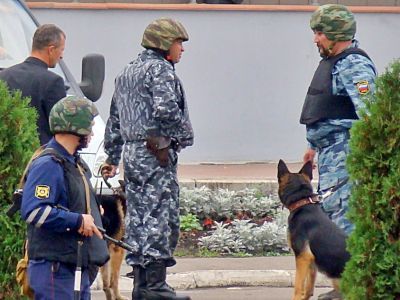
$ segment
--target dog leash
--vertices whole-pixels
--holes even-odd
[[[327,198],[331,195],[336,191],[347,183],[349,179],[349,177],[347,177],[341,181],[336,185],[332,187],[326,192],[323,194],[319,196],[321,202]]]
[[[312,196],[304,198],[291,204],[291,205],[287,207],[289,210],[291,212],[303,206],[310,204],[317,204],[322,203],[322,201],[328,197],[336,191],[341,187],[345,185],[349,179],[348,177],[347,177],[336,185],[332,187],[326,192],[322,195],[313,194]]]
[[[105,229],[99,226],[97,226],[98,230],[103,234],[103,238],[108,241],[130,252],[135,254],[136,253],[136,249],[131,245],[121,240],[118,240],[113,238],[107,234]],[[103,177],[103,180],[108,187],[113,191],[114,195],[121,197],[126,197],[125,193],[121,191],[120,191],[116,188],[112,187],[110,183],[109,184],[108,179]],[[103,185],[103,181],[100,184],[100,194],[99,196],[101,197]]]
[[[126,199],[127,197],[125,192],[119,188],[112,187],[112,186],[108,181],[108,179],[103,177],[103,180],[110,190],[111,189],[113,191],[114,195],[116,195],[122,198]]]

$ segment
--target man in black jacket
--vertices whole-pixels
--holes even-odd
[[[21,63],[8,68],[0,72],[0,80],[3,80],[11,90],[21,90],[22,96],[31,98],[31,105],[37,109],[38,115],[37,123],[40,143],[45,144],[51,139],[52,135],[50,131],[48,121],[50,110],[57,101],[66,96],[66,91],[63,78],[48,70],[48,68],[54,68],[58,62],[62,58],[65,45],[65,33],[55,25],[51,24],[46,24],[39,27],[34,34],[32,46],[31,56]]]

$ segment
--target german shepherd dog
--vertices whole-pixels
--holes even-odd
[[[112,188],[115,194],[111,195],[100,195],[99,198],[101,204],[104,211],[102,218],[104,229],[106,230],[106,234],[117,240],[122,240],[125,233],[125,219],[127,206],[126,201],[125,188],[125,184],[123,180],[119,180],[120,187],[116,188]],[[121,266],[125,253],[124,249],[108,241],[108,247],[110,255],[110,259],[100,270],[103,284],[103,288],[107,300],[124,300],[128,299],[120,295],[118,284]]]
[[[327,216],[323,211],[319,202],[317,195],[313,193],[313,188],[311,184],[312,176],[312,162],[306,162],[298,173],[291,173],[284,162],[280,160],[278,166],[278,178],[279,188],[278,193],[282,204],[291,211],[288,220],[288,242],[295,255],[296,265],[295,287],[294,291],[293,300],[308,300],[313,294],[317,270],[327,275],[333,282],[334,289],[339,292],[339,280],[346,264],[350,257],[349,253],[346,250],[346,237],[343,231],[336,226]]]

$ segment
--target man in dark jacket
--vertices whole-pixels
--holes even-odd
[[[11,90],[21,90],[22,96],[31,98],[31,105],[37,109],[38,115],[37,123],[40,143],[45,144],[51,139],[52,135],[49,128],[48,119],[50,111],[53,106],[57,101],[66,96],[66,91],[63,78],[48,70],[48,68],[54,68],[58,62],[62,58],[65,45],[65,33],[55,25],[51,24],[46,24],[39,27],[34,34],[32,46],[31,56],[21,63],[8,68],[0,72],[0,80],[5,81]]]

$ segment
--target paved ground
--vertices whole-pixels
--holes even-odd
[[[277,256],[275,257],[260,257],[238,258],[177,258],[177,263],[174,267],[168,268],[167,280],[169,284],[178,290],[204,289],[228,287],[262,287],[285,288],[292,288],[294,284],[295,272],[294,256]],[[120,290],[128,294],[132,288],[132,280],[124,275],[132,269],[124,264],[122,267],[119,284]],[[320,288],[331,286],[329,280],[321,274],[317,278],[316,286]],[[99,279],[92,287],[93,291],[101,290],[101,283]]]
[[[192,300],[242,300],[246,299],[251,300],[288,300],[292,298],[293,288],[260,287],[224,287],[222,288],[194,289],[182,291],[178,291],[178,294],[190,296]],[[92,300],[106,300],[103,291],[92,291]],[[310,300],[316,300],[319,294],[329,291],[329,288],[316,288],[314,291],[314,295]],[[122,295],[131,300],[131,292],[122,292]]]

